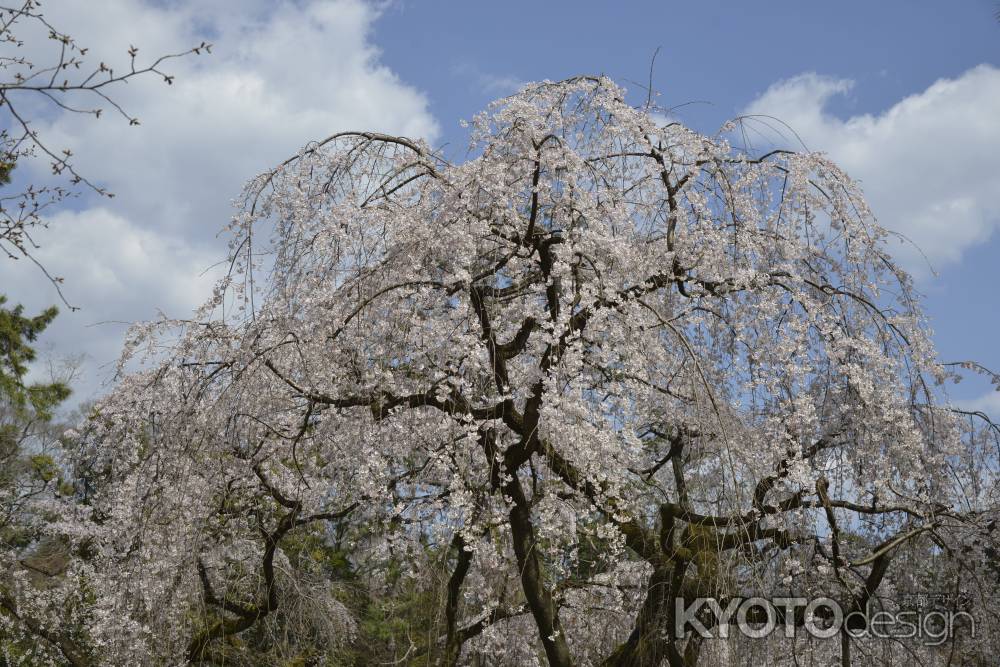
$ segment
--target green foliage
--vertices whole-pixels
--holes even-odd
[[[296,571],[311,571],[334,583],[334,595],[356,621],[355,634],[341,646],[325,646],[321,640],[314,644],[300,642],[297,657],[274,660],[268,664],[360,667],[373,664],[393,664],[402,667],[425,667],[436,664],[438,641],[445,631],[444,618],[445,589],[448,574],[447,568],[437,569],[429,565],[447,560],[448,550],[428,545],[420,558],[430,569],[419,576],[408,570],[406,561],[396,558],[387,564],[377,584],[371,580],[369,568],[360,560],[356,546],[358,535],[352,540],[340,540],[335,527],[333,531],[321,530],[301,531],[290,535],[282,542],[282,549]],[[298,624],[294,631],[302,641],[309,631]],[[254,647],[260,652],[272,649],[263,642]],[[246,633],[246,640],[254,643],[253,633]]]
[[[57,308],[51,306],[35,317],[28,317],[23,314],[23,307],[19,305],[9,308],[5,307],[7,298],[0,294],[0,399],[10,403],[18,411],[29,409],[43,419],[51,418],[52,409],[68,397],[71,390],[64,384],[60,382],[25,385],[24,380],[29,364],[37,358],[32,345],[58,314]]]
[[[0,159],[0,185],[5,185],[10,183],[11,179],[11,173],[16,165],[12,160],[11,162],[7,155]]]
[[[395,581],[390,590],[385,592],[367,591],[354,601],[359,606],[354,610],[359,614],[358,635],[354,642],[341,653],[338,664],[354,666],[369,664],[368,660],[374,659],[381,663],[396,664],[413,667],[429,664],[428,655],[444,626],[440,625],[442,605],[441,591],[420,580],[410,577],[403,577]]]
[[[34,455],[29,457],[29,461],[33,472],[40,480],[47,482],[55,479],[58,475],[58,468],[54,460],[51,456],[44,454]]]
[[[69,388],[62,382],[25,383],[25,377],[36,356],[33,344],[57,314],[56,308],[50,308],[33,317],[25,316],[21,306],[6,307],[7,299],[0,294],[0,556],[0,567],[9,572],[23,567],[31,586],[39,590],[46,590],[63,574],[69,555],[63,544],[44,539],[39,529],[42,524],[53,518],[29,508],[25,501],[52,491],[72,495],[73,485],[63,479],[57,457],[51,454],[59,444],[60,426],[53,422],[54,409],[69,396]],[[10,664],[50,664],[49,646],[24,629],[23,621],[10,616],[17,605],[9,581],[0,576],[0,599],[7,602],[0,606],[0,616],[7,615],[6,624],[0,618],[0,667]],[[65,636],[79,639],[83,626],[74,620],[81,609],[86,609],[86,600],[68,603],[62,608],[60,620]],[[10,165],[0,159],[0,184],[9,181]]]

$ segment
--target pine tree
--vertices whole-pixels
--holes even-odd
[[[53,408],[68,397],[70,390],[63,382],[25,384],[29,364],[37,357],[32,345],[58,314],[57,307],[50,307],[34,317],[26,316],[22,305],[6,308],[7,298],[0,294],[0,400],[10,405],[16,412],[31,411],[44,418],[50,417]]]

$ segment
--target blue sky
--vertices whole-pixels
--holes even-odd
[[[56,144],[72,147],[85,171],[119,194],[113,201],[86,196],[56,214],[52,230],[39,236],[41,260],[67,279],[67,294],[82,310],[61,315],[47,339],[50,356],[85,355],[79,387],[81,399],[98,393],[120,346],[124,322],[155,317],[158,309],[182,317],[205,297],[214,275],[209,267],[225,255],[225,240],[217,237],[243,182],[312,140],[343,129],[377,129],[426,137],[455,160],[464,157],[468,138],[458,122],[527,81],[589,73],[605,73],[629,88],[637,103],[644,99],[651,57],[659,46],[652,80],[660,103],[697,130],[712,131],[728,118],[752,110],[787,120],[813,149],[827,151],[865,184],[881,224],[918,240],[938,275],[912,249],[900,248],[901,259],[916,273],[944,360],[973,358],[1000,370],[998,286],[1000,277],[1000,29],[994,1],[764,2],[450,2],[323,0],[276,3],[259,0],[179,0],[172,2],[58,0],[46,5],[48,19],[93,48],[94,57],[118,62],[130,42],[151,54],[185,48],[208,36],[216,45],[213,56],[175,63],[176,83],[169,89],[152,81],[130,86],[120,97],[144,122],[139,128],[47,113],[38,128]],[[29,266],[0,264],[0,290],[36,309],[56,300],[53,291]],[[986,382],[966,381],[952,395],[1000,415],[1000,394],[989,394]]]
[[[375,25],[374,42],[383,50],[383,61],[405,81],[428,93],[431,111],[443,124],[446,138],[457,141],[461,136],[453,119],[472,115],[499,92],[490,83],[563,78],[581,73],[604,73],[621,82],[633,81],[646,85],[652,52],[661,46],[653,82],[670,104],[703,99],[713,104],[685,110],[687,122],[707,131],[721,124],[775,82],[808,71],[856,80],[858,86],[851,98],[840,101],[830,110],[841,115],[881,110],[945,77],[953,77],[980,63],[996,63],[1000,50],[1000,25],[993,18],[997,5],[989,0],[946,2],[939,0],[804,2],[794,0],[738,1],[552,2],[516,0],[502,3],[398,1],[389,6]]]

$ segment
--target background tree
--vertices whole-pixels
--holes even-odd
[[[81,622],[101,664],[218,663],[268,650],[269,660],[351,660],[351,634],[377,643],[372,654],[395,664],[592,665],[796,664],[799,657],[825,664],[987,663],[995,653],[997,576],[987,563],[996,546],[997,446],[990,424],[955,413],[943,386],[955,369],[937,359],[909,277],[893,263],[857,185],[821,155],[775,151],[753,156],[728,144],[725,131],[709,137],[626,104],[622,90],[604,77],[531,84],[474,119],[472,159],[451,165],[418,141],[367,132],[335,134],[251,182],[233,229],[232,272],[190,321],[162,321],[134,329],[123,358],[149,361],[96,406],[80,435],[79,455],[100,477],[83,523],[63,526],[68,543],[97,545],[92,559],[72,561],[79,586],[100,592]],[[765,642],[702,642],[696,634],[675,632],[677,600],[794,594],[835,598],[845,610],[900,607],[898,592],[916,590],[931,576],[960,590],[981,625],[976,643],[961,635],[945,646],[849,637],[823,642],[775,634]],[[342,647],[290,612],[307,608],[340,621]],[[801,610],[780,620],[796,627],[808,621]]]
[[[4,308],[5,299],[0,295],[0,563],[4,572],[0,582],[0,664],[18,664],[52,657],[51,653],[38,645],[40,636],[50,635],[54,643],[62,641],[39,621],[37,616],[25,610],[19,590],[45,587],[49,579],[65,572],[69,556],[61,540],[47,535],[45,527],[52,499],[73,495],[73,487],[66,479],[63,464],[62,434],[67,425],[54,419],[54,412],[69,395],[70,375],[44,382],[27,382],[26,377],[35,356],[34,343],[55,316],[56,310],[52,307],[36,317],[24,317],[21,307]]]

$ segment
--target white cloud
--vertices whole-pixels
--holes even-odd
[[[516,92],[528,83],[520,78],[510,75],[502,75],[484,71],[472,63],[462,63],[452,68],[452,73],[457,76],[466,77],[472,80],[478,92],[494,95],[507,96]]]
[[[1000,423],[1000,391],[992,390],[976,398],[972,399],[956,401],[956,407],[964,410],[971,411],[982,412],[995,422]]]
[[[901,100],[883,113],[858,115],[842,120],[828,112],[827,106],[833,96],[849,94],[854,82],[807,73],[773,85],[747,108],[746,114],[766,114],[786,123],[810,149],[826,152],[853,177],[860,180],[877,218],[886,227],[907,236],[921,249],[936,270],[959,259],[966,248],[985,241],[1000,224],[1000,123],[996,121],[1000,108],[1000,69],[983,64],[954,79],[940,79],[924,91]],[[920,253],[907,244],[893,249],[904,264],[918,275],[928,273]],[[786,144],[798,144],[790,132],[784,130]],[[768,123],[772,128],[785,129],[773,122]]]
[[[66,291],[72,303],[82,308],[76,312],[63,311],[43,337],[44,347],[57,355],[87,355],[89,363],[82,388],[85,397],[97,387],[98,375],[108,375],[99,368],[116,359],[120,348],[120,338],[130,321],[156,318],[159,311],[180,315],[188,314],[203,301],[219,272],[208,268],[218,260],[211,248],[188,244],[181,236],[163,234],[152,228],[139,226],[107,208],[95,207],[80,212],[64,211],[52,216],[49,228],[34,235],[42,248],[34,256],[46,266],[58,265],[61,271],[72,278]],[[12,299],[25,302],[31,315],[53,302],[50,286],[33,266],[17,266],[0,262],[0,282],[6,286],[11,278],[14,286],[8,291]]]
[[[62,314],[44,336],[61,354],[87,353],[92,360],[81,392],[86,397],[96,389],[96,366],[116,359],[123,327],[84,326],[103,321],[149,319],[160,309],[172,316],[184,316],[209,293],[210,279],[198,275],[225,255],[225,241],[215,237],[232,215],[231,203],[246,180],[296,152],[303,144],[346,129],[376,129],[435,141],[439,133],[425,97],[379,62],[380,53],[371,41],[371,26],[379,14],[376,5],[360,0],[340,0],[272,3],[261,0],[192,0],[154,4],[140,0],[110,0],[96,4],[83,0],[71,0],[46,7],[46,18],[90,48],[89,62],[123,63],[130,43],[149,56],[184,50],[204,39],[213,43],[212,55],[170,61],[163,68],[177,78],[171,87],[151,77],[114,89],[114,97],[142,122],[138,128],[109,113],[100,119],[63,113],[35,126],[51,146],[73,150],[79,170],[117,195],[111,200],[87,196],[53,217],[51,228],[36,235],[42,249],[37,255],[53,273],[66,277],[66,296],[82,311]],[[36,310],[57,301],[53,288],[26,262],[0,262],[0,291]],[[46,165],[40,162],[36,176],[41,180]]]

